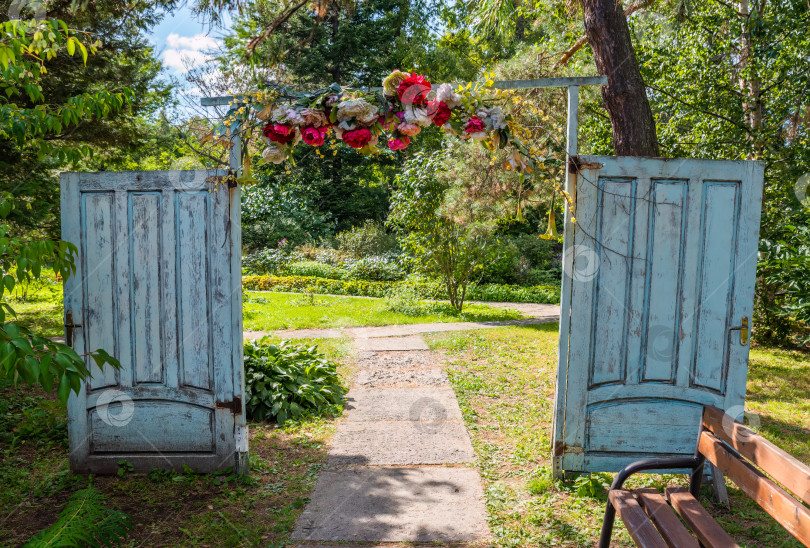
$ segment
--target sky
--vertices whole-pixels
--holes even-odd
[[[184,79],[189,64],[200,65],[210,58],[208,52],[217,49],[221,43],[221,38],[230,23],[230,17],[226,15],[222,27],[212,29],[201,20],[195,17],[188,6],[184,6],[176,10],[173,14],[167,15],[159,25],[153,28],[149,38],[155,47],[156,54],[163,63],[166,74],[175,78],[184,89],[186,94],[193,94],[191,87]]]

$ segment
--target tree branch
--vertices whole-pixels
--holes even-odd
[[[262,43],[268,39],[270,35],[274,32],[283,24],[288,21],[290,17],[300,9],[307,4],[308,0],[301,0],[300,2],[284,12],[271,23],[269,27],[260,34],[251,38],[246,47],[245,59],[249,58]]]

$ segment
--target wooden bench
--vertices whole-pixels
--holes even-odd
[[[752,431],[716,407],[704,407],[702,425],[695,457],[651,459],[636,462],[624,468],[616,477],[610,489],[599,544],[600,548],[609,548],[614,520],[617,513],[623,521],[636,545],[644,547],[733,547],[738,545],[709,514],[697,500],[706,460],[712,464],[781,524],[785,529],[806,546],[810,547],[810,510],[804,503],[810,504],[810,468]],[[625,490],[622,486],[630,476],[641,471],[690,469],[690,488],[668,487],[663,494],[651,489]]]

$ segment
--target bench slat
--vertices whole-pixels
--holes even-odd
[[[633,491],[639,502],[655,525],[666,543],[671,548],[699,548],[699,543],[689,532],[666,501],[661,493],[654,489],[638,489]]]
[[[770,475],[785,487],[806,503],[810,504],[810,468],[798,460],[745,426],[735,421],[722,410],[712,406],[705,406],[703,416],[703,425],[721,439],[727,443],[747,459]]]
[[[614,489],[609,492],[609,498],[617,513],[624,523],[636,545],[645,548],[668,548],[666,544],[647,515],[642,509],[631,492],[623,489]]]
[[[806,546],[810,546],[810,510],[794,498],[774,482],[752,466],[727,450],[715,436],[707,431],[703,431],[700,436],[699,451],[711,462],[720,469],[738,486],[796,538]]]
[[[690,494],[688,490],[681,487],[668,487],[665,494],[671,505],[685,521],[703,545],[709,548],[729,548],[734,547],[739,548],[739,546],[722,528],[694,497]]]

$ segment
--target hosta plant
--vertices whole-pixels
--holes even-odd
[[[310,347],[285,341],[272,345],[266,337],[255,341],[247,341],[244,348],[246,381],[247,413],[249,418],[258,421],[275,420],[278,424],[312,415],[330,414],[336,415],[341,412],[345,392],[337,373],[337,364],[326,359],[323,354],[317,353],[317,346]]]

